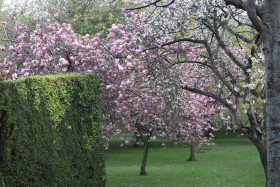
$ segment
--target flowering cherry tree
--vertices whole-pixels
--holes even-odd
[[[181,90],[178,77],[176,73],[177,69],[168,68],[166,64],[158,63],[159,57],[159,53],[163,58],[164,54],[161,50],[152,53],[145,49],[145,44],[140,42],[134,32],[129,32],[132,26],[128,24],[124,28],[120,29],[117,25],[113,25],[107,37],[110,41],[107,45],[107,49],[117,62],[120,69],[130,68],[130,73],[132,69],[136,67],[140,69],[132,71],[131,77],[127,79],[120,84],[122,86],[118,99],[114,102],[119,106],[116,111],[110,113],[109,118],[114,118],[112,121],[116,122],[111,126],[107,126],[107,132],[117,130],[117,133],[126,132],[133,132],[140,137],[145,137],[145,145],[141,170],[140,174],[145,175],[145,163],[146,163],[149,141],[154,139],[158,136],[168,136],[171,140],[189,143],[196,143],[200,145],[209,142],[203,135],[203,131],[214,129],[209,124],[209,117],[223,108],[208,107],[207,104],[213,101],[207,99],[202,103],[193,95],[189,93],[178,91]],[[119,90],[119,84],[106,85],[106,88]],[[203,111],[203,108],[191,108],[194,104],[208,108]],[[123,132],[123,124],[127,124]],[[166,70],[172,72],[167,74]],[[165,58],[173,57],[169,55]],[[136,21],[133,26],[136,26]],[[125,118],[122,116],[125,114]],[[118,125],[121,125],[120,129]],[[132,140],[130,139],[125,142]]]
[[[227,6],[222,0],[204,1],[193,1],[185,0],[177,1],[173,0],[165,1],[142,1],[126,1],[126,8],[123,9],[130,18],[133,25],[137,25],[138,40],[148,44],[147,50],[158,50],[165,51],[166,56],[162,55],[159,62],[169,64],[172,68],[176,67],[183,71],[178,76],[181,82],[181,88],[185,90],[211,98],[222,105],[229,110],[234,120],[234,125],[254,143],[259,152],[265,173],[267,175],[267,150],[264,135],[265,128],[263,107],[265,98],[264,93],[264,67],[262,62],[263,56],[260,50],[261,42],[261,35],[257,32],[252,24],[252,11],[247,18],[242,10],[237,11]],[[225,1],[229,4],[233,4],[246,11],[250,10],[240,1]],[[192,51],[190,54],[188,50]]]

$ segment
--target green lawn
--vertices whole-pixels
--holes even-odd
[[[148,157],[147,168],[147,176],[140,176],[139,174],[143,148],[136,148],[131,145],[125,145],[122,149],[119,145],[120,141],[113,141],[110,145],[109,150],[105,152],[106,160],[107,187],[130,186],[157,187],[186,187],[190,186],[195,187],[237,187],[241,186],[252,187],[263,187],[265,183],[265,179],[263,169],[256,149],[253,144],[243,137],[238,138],[230,136],[215,139],[216,144],[211,151],[196,154],[197,161],[193,162],[185,162],[189,154],[189,146],[181,145],[174,146],[172,142],[168,142],[166,147],[161,147],[161,142],[166,140],[152,142]],[[204,149],[210,147],[201,147]]]

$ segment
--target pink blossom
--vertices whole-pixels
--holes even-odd
[[[132,141],[132,138],[128,138],[125,140],[125,144],[129,145],[128,144]]]
[[[111,32],[107,35],[107,37],[108,39],[113,38],[115,35],[115,33]]]
[[[12,46],[9,46],[9,50],[14,50],[15,49],[14,46],[10,45]]]
[[[86,48],[88,50],[92,50],[93,48],[93,46],[87,45]]]
[[[17,73],[13,73],[15,74],[12,74],[12,78],[15,79],[17,79]]]
[[[37,16],[33,19],[36,21],[38,21],[38,20],[40,16],[40,14],[36,15]]]
[[[69,62],[64,58],[60,58],[59,61],[62,65],[69,65]]]
[[[117,24],[117,26],[119,29],[124,28],[124,25],[122,24]]]
[[[124,70],[123,66],[119,64],[118,65],[118,69],[122,71]]]

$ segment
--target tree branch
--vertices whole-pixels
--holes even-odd
[[[247,39],[249,38],[247,38],[243,36],[237,32],[236,32],[230,28],[229,28],[227,24],[224,25],[224,26],[228,31],[230,33],[240,39],[247,43],[251,43],[254,41]]]
[[[178,61],[174,63],[171,62],[167,59],[163,59],[166,60],[171,66],[169,67],[172,67],[178,64],[188,63],[193,64],[199,64],[203,66],[209,67],[210,68],[209,64],[207,64],[208,62],[193,61],[187,60],[182,61]]]
[[[161,47],[169,45],[176,43],[185,41],[194,43],[205,44],[206,40],[200,40],[188,38],[181,38],[183,39],[179,39],[169,42],[166,43],[161,45]]]
[[[166,4],[160,5],[156,4],[157,7],[165,7],[169,6],[175,2],[175,0],[170,0],[172,1]]]
[[[128,8],[125,10],[137,10],[141,9],[146,8],[153,5],[157,7],[167,7],[174,3],[175,1],[176,0],[171,0],[169,3],[163,4],[162,5],[158,4],[161,0],[157,0],[153,2],[143,6],[132,8]]]
[[[158,49],[159,48],[170,45],[177,43],[186,41],[189,42],[201,44],[204,44],[205,46],[206,40],[199,40],[188,38],[181,38],[183,39],[179,39],[175,40],[162,44],[158,46],[152,47],[145,50],[145,51],[148,50]]]
[[[218,96],[210,92],[205,91],[195,88],[194,88],[186,85],[182,87],[182,89],[187,90],[191,92],[195,93],[209,97],[213,98],[214,99],[219,102],[227,108],[232,111],[234,111],[234,109],[232,105],[225,100]]]
[[[261,33],[263,29],[262,28],[262,24],[257,14],[257,10],[256,1],[254,0],[247,0],[247,3],[243,3],[245,4],[245,9],[248,14],[249,17],[251,21],[254,25],[256,29],[259,33]]]
[[[211,62],[207,61],[203,62],[197,61],[191,61],[185,60],[187,61],[179,61],[175,63],[170,63],[171,65],[171,67],[177,64],[186,63],[197,64],[201,64],[199,65],[205,66],[211,69],[213,72],[222,82],[229,90],[234,96],[239,96],[239,94],[234,88],[231,84],[230,82],[226,81],[226,80],[222,74],[218,71],[218,69],[212,66],[211,67]],[[165,60],[167,60],[166,58]]]
[[[244,9],[243,5],[242,0],[224,0],[227,6],[228,5],[232,5],[239,9],[243,9],[244,11]]]
[[[235,57],[232,52],[228,49],[223,40],[218,36],[217,39],[219,45],[231,60],[246,73],[248,71],[246,71],[247,69],[245,65],[240,61],[236,58]]]
[[[256,30],[260,33],[262,33],[263,28],[262,28],[263,26],[260,19],[262,18],[262,12],[261,10],[262,6],[258,5],[257,5],[255,0],[243,0],[245,1],[239,0],[224,0],[227,6],[228,5],[232,5],[239,9],[241,9],[247,12],[248,15]]]
[[[225,77],[214,67],[210,67],[212,71],[213,71],[216,76],[218,76],[218,77],[229,90],[234,96],[238,96],[240,95],[239,92],[237,92],[231,84],[230,82],[226,81]]]

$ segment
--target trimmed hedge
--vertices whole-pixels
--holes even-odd
[[[101,137],[101,130],[99,124],[101,117],[98,79],[95,74],[77,73],[71,74],[39,76],[10,81],[4,81],[0,82],[0,186],[36,186],[40,187],[47,186],[83,187],[96,186],[98,187],[105,186],[105,177],[103,143]]]

